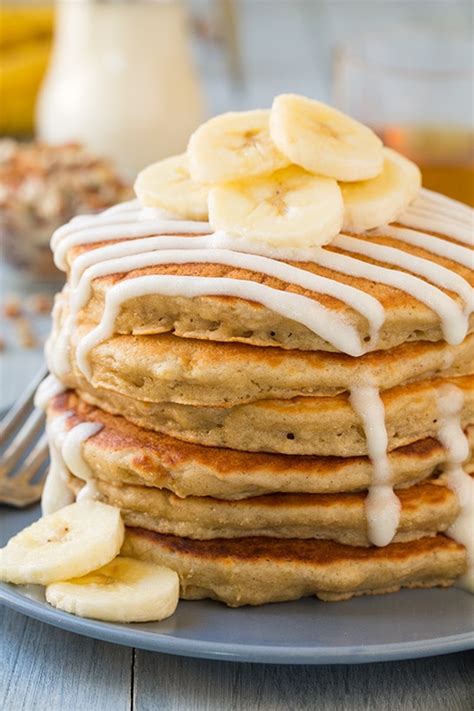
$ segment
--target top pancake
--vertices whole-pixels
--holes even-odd
[[[166,296],[153,293],[128,300],[122,305],[115,322],[115,332],[122,334],[149,334],[171,332],[182,337],[221,341],[238,341],[261,346],[277,346],[287,349],[335,351],[335,347],[300,323],[284,317],[253,301],[227,296],[202,296],[191,298],[180,296]],[[377,343],[368,343],[370,338],[368,321],[351,307],[334,297],[316,293],[255,271],[210,263],[166,264],[103,276],[93,280],[91,297],[80,314],[80,320],[99,322],[103,314],[105,297],[112,287],[120,282],[146,275],[170,275],[226,278],[256,282],[280,290],[305,296],[339,316],[355,328],[370,350],[387,349],[407,341],[438,341],[444,339],[438,313],[405,292],[393,287],[333,271],[311,263],[290,263],[304,270],[359,289],[377,299],[385,309],[386,316]],[[443,266],[461,276],[472,285],[474,280],[471,270],[455,262],[389,237],[358,235],[360,239],[391,247]],[[69,250],[67,260],[70,268],[78,256],[88,251],[115,243],[109,241],[74,247]],[[461,297],[443,288],[438,287],[462,307]],[[329,251],[354,256],[329,244],[325,249]],[[357,259],[374,264],[381,264],[371,259],[357,255]],[[470,330],[474,329],[474,317],[470,325]]]

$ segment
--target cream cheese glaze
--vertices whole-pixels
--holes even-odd
[[[75,476],[86,481],[92,478],[93,474],[90,468],[82,456],[82,446],[83,442],[91,437],[102,429],[103,425],[93,422],[82,422],[70,429],[65,436],[62,444],[61,453],[64,461],[68,469]]]
[[[467,206],[437,193],[422,188],[418,197],[399,218],[398,222],[409,227],[443,234],[451,238],[469,245],[473,245],[473,210]]]
[[[89,373],[87,357],[90,350],[96,345],[112,335],[115,321],[122,303],[128,300],[149,294],[159,294],[173,296],[186,296],[190,298],[203,295],[218,295],[233,296],[256,301],[274,310],[278,294],[284,294],[284,298],[276,310],[287,318],[297,320],[330,342],[338,349],[353,356],[361,355],[364,350],[356,329],[339,316],[303,296],[280,291],[252,281],[220,278],[194,277],[164,275],[162,276],[144,276],[128,280],[114,286],[107,293],[103,316],[99,325],[81,339],[76,350],[77,363],[84,373]]]
[[[48,515],[73,502],[74,498],[70,490],[67,485],[68,472],[61,454],[61,449],[65,432],[65,423],[73,413],[68,411],[48,422],[46,429],[50,452],[50,464],[42,494],[41,505],[43,515]]]
[[[425,233],[410,229],[393,226],[388,226],[383,229],[375,229],[370,231],[369,235],[392,237],[397,240],[423,249],[436,255],[446,258],[467,268],[472,268],[474,263],[474,258],[472,250],[460,245],[458,245],[430,234]]]
[[[133,202],[101,215],[67,225],[56,232],[52,240],[58,263],[64,267],[67,250],[76,245],[118,239],[122,241],[83,254],[74,261],[71,274],[71,304],[73,317],[65,329],[66,333],[74,326],[74,315],[88,300],[93,278],[131,269],[165,263],[211,262],[236,266],[271,275],[320,293],[334,294],[364,316],[370,324],[371,340],[370,346],[358,342],[352,329],[333,313],[334,329],[326,329],[327,317],[313,300],[284,291],[231,279],[214,280],[202,277],[180,277],[181,295],[188,296],[216,293],[251,298],[288,317],[298,321],[328,340],[335,347],[353,356],[359,355],[372,346],[385,317],[382,304],[360,290],[323,278],[282,262],[263,253],[262,245],[217,233],[209,235],[209,224],[177,220],[162,220],[162,211],[145,208],[146,219],[140,220],[141,209]],[[440,265],[395,249],[342,235],[335,239],[335,244],[346,251],[371,257],[392,267],[388,268],[324,249],[301,250],[301,257],[333,270],[394,286],[413,296],[438,313],[448,342],[454,344],[461,342],[467,331],[469,315],[473,308],[471,287],[463,278]],[[148,278],[137,277],[115,286],[95,335],[79,346],[81,368],[87,373],[87,349],[101,333],[109,335],[114,325],[110,323],[111,309],[116,310],[117,304],[142,293],[169,293],[169,279],[164,275],[154,277],[153,288]],[[59,353],[55,358],[57,372],[65,372],[68,367],[64,352],[68,345],[59,343]],[[455,257],[459,257],[459,249],[467,249],[435,237],[435,252],[442,241],[446,244],[443,250],[449,259],[451,246]],[[464,302],[464,309],[440,289],[435,284],[459,294]],[[432,228],[450,232],[442,217],[440,223],[433,218]],[[443,214],[457,209],[443,204]],[[313,312],[315,318],[307,317],[307,311]],[[403,230],[406,242],[409,230]],[[419,239],[419,233],[414,232],[413,239]],[[392,266],[401,266],[406,272]]]
[[[60,374],[68,369],[68,338],[77,314],[90,298],[92,281],[98,277],[159,264],[209,262],[239,267],[275,277],[318,293],[334,295],[366,318],[369,323],[373,346],[386,317],[381,303],[361,290],[310,273],[280,260],[312,262],[337,272],[393,286],[416,298],[438,314],[446,342],[459,345],[467,333],[469,315],[473,309],[472,289],[465,279],[449,269],[426,258],[406,253],[402,250],[346,235],[339,235],[332,243],[350,255],[323,248],[279,250],[219,232],[211,234],[209,223],[183,221],[153,208],[141,208],[137,200],[110,209],[98,216],[76,219],[55,233],[52,242],[58,267],[65,269],[68,250],[75,246],[121,240],[78,255],[72,264],[70,278],[69,316],[55,344],[54,369]],[[154,293],[184,296],[221,294],[253,300],[280,314],[305,325],[341,351],[353,356],[360,356],[370,347],[362,343],[354,328],[338,315],[323,308],[312,299],[251,281],[225,278],[155,275],[134,277],[118,283],[107,291],[101,322],[78,343],[76,358],[82,371],[89,376],[88,355],[91,348],[113,334],[115,320],[122,303],[137,296]],[[366,235],[384,236],[422,249],[466,267],[472,266],[473,253],[466,245],[472,245],[472,209],[457,202],[423,189],[419,196],[398,220],[398,224],[371,231]],[[350,400],[363,425],[373,466],[373,478],[366,501],[366,514],[370,539],[374,545],[386,546],[397,532],[401,504],[393,490],[388,460],[384,408],[378,389],[369,384],[352,389]],[[450,535],[467,546],[472,579],[472,547],[467,539],[468,521],[473,515],[472,504],[466,504],[468,486],[457,458],[449,468],[450,485],[460,498],[462,514],[450,530]],[[440,395],[440,440],[449,453],[464,437],[459,422],[459,413],[453,415],[444,395]],[[80,443],[95,430],[75,427],[64,450],[69,468],[81,478],[90,481],[90,472],[80,457]],[[461,297],[462,307],[441,289],[447,290]],[[93,489],[84,487],[84,496],[95,496]],[[378,264],[366,262],[363,257],[375,260]]]
[[[461,426],[461,414],[464,397],[462,390],[451,384],[441,386],[438,397],[439,424],[438,437],[447,454],[446,472],[448,485],[458,497],[460,508],[460,512],[456,520],[447,531],[448,535],[466,548],[468,565],[466,573],[458,580],[458,584],[474,594],[474,479],[463,469],[463,464],[469,456],[469,444],[466,436]]]
[[[351,405],[362,421],[367,443],[367,451],[373,467],[372,479],[365,502],[365,509],[367,521],[368,535],[370,542],[378,546],[386,546],[393,540],[398,528],[401,510],[401,502],[393,490],[392,473],[387,453],[388,437],[385,422],[385,410],[378,388],[369,385],[356,387],[351,390],[350,397]]]
[[[60,394],[66,390],[58,378],[52,374],[49,374],[40,384],[35,394],[34,400],[34,404],[38,409],[46,410],[49,401],[55,396]]]
[[[41,504],[43,516],[51,513],[73,502],[75,498],[67,483],[71,471],[76,477],[86,480],[86,485],[82,498],[97,499],[93,487],[86,488],[91,478],[92,474],[82,455],[82,445],[84,441],[101,430],[103,426],[99,423],[87,422],[80,423],[68,430],[65,424],[74,413],[67,411],[48,422],[47,433],[50,449],[50,466],[43,491]]]
[[[76,501],[95,500],[99,500],[101,497],[99,490],[95,481],[89,480],[80,490],[76,496]]]

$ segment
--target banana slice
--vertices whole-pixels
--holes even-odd
[[[290,161],[278,151],[271,139],[269,131],[269,110],[255,110],[246,112],[230,112],[214,117],[199,127],[191,136],[188,146],[190,173],[194,180],[205,183],[221,183],[273,172],[288,165]]]
[[[238,236],[261,241],[281,247],[309,247],[324,244],[340,232],[343,216],[343,203],[341,193],[337,182],[331,179],[314,176],[295,166],[290,166],[271,175],[214,187],[209,192],[209,217],[211,225],[215,230],[222,230]]]
[[[179,599],[179,579],[177,573],[170,569],[147,562],[119,556],[102,568],[82,577],[49,585],[46,589],[46,600],[52,605],[60,609],[80,616],[108,621],[127,622],[145,622],[165,619],[174,613]]]
[[[134,187],[137,196],[144,207],[158,207],[176,214],[180,217],[195,220],[207,220],[207,203],[208,189],[204,186],[197,183],[191,179],[188,168],[188,161],[185,154],[181,154],[166,159],[148,166],[138,174]]]
[[[270,118],[270,133],[275,144],[292,162],[315,174],[327,176],[343,181],[352,181],[363,180],[375,177],[381,172],[383,161],[381,140],[368,128],[326,104],[293,94],[284,94],[274,98]]]
[[[122,545],[124,534],[124,526],[118,509],[102,503],[90,501],[72,504],[40,519],[10,539],[6,547],[0,550],[0,580],[20,584],[28,583],[45,585],[77,576],[82,576],[110,562],[118,553]]]
[[[411,161],[391,149],[383,148],[384,162],[382,174],[371,180],[354,183],[340,183],[345,209],[343,229],[348,231],[359,232],[385,225],[395,220],[405,209],[416,196],[421,186],[421,174],[419,168]]]

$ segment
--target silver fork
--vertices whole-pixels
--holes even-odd
[[[47,370],[44,365],[28,386],[17,402],[4,417],[0,424],[0,482],[0,504],[4,504],[18,508],[23,508],[39,500],[41,496],[46,472],[44,467],[48,454],[46,436],[43,430],[45,418],[44,413],[34,407],[34,395],[38,386],[47,374]]]

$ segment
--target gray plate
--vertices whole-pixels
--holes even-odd
[[[174,616],[160,623],[134,624],[112,624],[79,618],[56,610],[45,603],[41,587],[18,587],[0,583],[0,602],[29,616],[70,631],[103,640],[144,649],[187,656],[236,661],[299,664],[359,663],[430,656],[469,649],[474,646],[474,597],[458,589],[405,591],[392,595],[359,598],[339,603],[323,603],[311,598],[289,603],[272,604],[256,608],[247,607],[233,610],[213,601],[181,602]],[[0,546],[4,545],[9,537],[39,516],[39,506],[20,513],[0,506]]]

